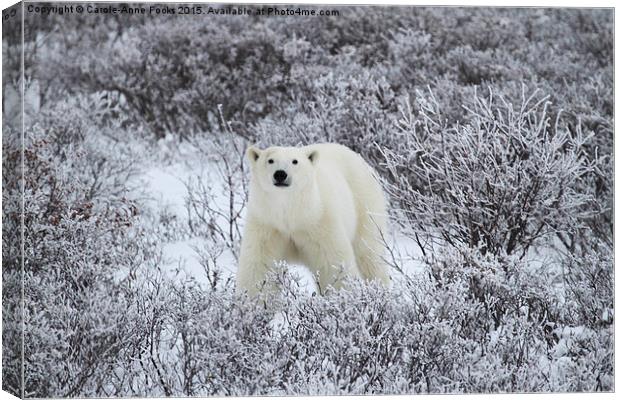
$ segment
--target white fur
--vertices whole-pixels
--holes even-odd
[[[240,263],[237,275],[237,287],[252,295],[256,294],[265,283],[265,277],[276,261],[284,260],[293,263],[304,263],[318,278],[319,288],[323,293],[328,286],[341,287],[343,276],[362,277],[369,280],[376,279],[385,284],[389,283],[389,277],[381,257],[382,249],[380,233],[385,231],[386,219],[386,203],[384,194],[372,168],[357,154],[344,146],[333,144],[317,144],[300,148],[290,147],[273,147],[263,150],[251,147],[246,151],[252,172],[247,220],[241,248]],[[276,170],[287,172],[289,187],[275,187],[273,175]]]

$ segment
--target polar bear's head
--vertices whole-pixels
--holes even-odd
[[[283,147],[271,147],[264,150],[251,146],[246,153],[248,159],[251,167],[253,182],[257,183],[263,190],[281,192],[283,191],[300,190],[306,187],[313,181],[315,167],[318,156],[317,151],[311,148]]]

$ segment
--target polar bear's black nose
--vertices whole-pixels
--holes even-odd
[[[273,176],[276,183],[282,183],[287,177],[287,173],[283,170],[277,170],[274,174]]]

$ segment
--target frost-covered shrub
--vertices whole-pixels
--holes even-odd
[[[597,155],[608,156],[612,154],[612,96],[607,93],[613,85],[611,48],[612,17],[603,10],[556,10],[478,9],[445,9],[419,8],[414,17],[404,16],[408,21],[407,29],[395,30],[390,41],[386,60],[382,64],[385,68],[387,80],[397,96],[426,90],[430,86],[441,105],[442,116],[449,124],[464,123],[468,118],[468,113],[462,106],[468,104],[476,87],[491,87],[495,96],[502,96],[512,102],[519,102],[522,83],[537,88],[550,96],[550,104],[547,111],[552,120],[561,112],[563,117],[560,123],[574,132],[578,126],[595,135],[585,147],[589,158],[594,160]],[[608,180],[612,173],[607,160],[597,174],[595,187],[607,204],[607,209],[611,207],[611,184]],[[611,238],[611,217],[608,211],[589,224],[603,240]]]
[[[403,357],[415,357],[416,350],[409,348],[411,343],[421,346],[423,342],[415,332],[408,329],[414,322],[415,310],[402,308],[396,299],[403,294],[387,292],[384,288],[373,285],[367,286],[352,282],[350,290],[335,292],[327,296],[295,297],[287,299],[283,314],[284,325],[281,340],[286,343],[293,362],[286,365],[295,380],[284,388],[297,394],[382,393],[391,382],[394,374],[398,374]]]
[[[8,321],[2,337],[6,342],[18,345],[24,334],[24,392],[26,396],[72,396],[91,393],[96,390],[96,385],[104,385],[99,371],[109,367],[109,362],[122,352],[125,341],[131,336],[129,316],[118,279],[132,267],[145,247],[138,243],[139,231],[132,228],[137,210],[134,204],[121,196],[127,191],[126,179],[115,180],[115,171],[128,172],[120,167],[122,156],[105,152],[114,151],[113,146],[103,146],[91,135],[80,109],[73,109],[63,113],[64,120],[45,113],[31,126],[26,126],[25,141],[4,141],[3,157],[4,169],[14,174],[4,176],[3,241],[11,241],[3,253],[4,290],[20,298],[23,290],[24,307],[23,311],[24,325],[15,326],[15,321]],[[21,350],[16,353],[13,345],[6,347],[6,357],[15,357],[9,362],[5,361],[7,387],[14,391],[19,387]],[[16,302],[6,302],[7,318],[18,310],[9,307]],[[23,273],[21,267],[22,243],[24,252]],[[23,151],[23,179],[20,171]]]
[[[551,325],[534,302],[547,288],[530,285],[545,278],[532,274],[516,278],[508,273],[495,276],[491,268],[501,266],[488,258],[485,266],[467,267],[465,258],[454,254],[443,259],[442,269],[451,273],[451,277],[416,278],[396,284],[390,289],[362,282],[351,282],[348,289],[329,293],[325,296],[309,296],[301,292],[298,284],[285,270],[277,277],[282,293],[267,304],[235,295],[229,285],[212,291],[193,280],[172,281],[150,263],[134,270],[134,278],[119,286],[117,295],[106,303],[106,318],[94,320],[91,311],[73,318],[87,324],[72,332],[70,339],[89,340],[75,356],[97,360],[97,364],[75,365],[72,358],[59,360],[41,349],[36,355],[37,372],[49,362],[66,366],[61,371],[42,371],[32,376],[38,377],[47,372],[48,395],[65,394],[75,387],[81,395],[98,396],[141,395],[271,395],[356,393],[365,394],[522,391],[607,390],[612,389],[611,333]],[[39,332],[45,346],[59,346],[52,336]],[[499,300],[511,302],[493,322]],[[525,279],[525,285],[515,284],[514,280]],[[548,303],[561,307],[555,298]],[[481,298],[475,290],[487,291]]]
[[[468,392],[527,391],[585,391],[606,390],[614,385],[609,379],[612,374],[612,349],[607,345],[613,334],[608,327],[601,329],[584,319],[574,319],[574,308],[585,309],[572,303],[571,289],[566,289],[560,272],[544,264],[537,266],[533,263],[513,257],[497,258],[491,255],[482,255],[476,250],[459,251],[450,251],[427,260],[431,273],[430,285],[417,290],[426,295],[429,309],[452,327],[454,334],[467,344],[460,351],[463,368],[456,368],[452,373],[460,391]],[[590,292],[592,296],[606,298],[604,294]],[[608,308],[604,314],[608,319],[612,312]],[[575,376],[584,377],[580,382]]]
[[[450,67],[447,59],[442,56],[438,56],[438,51],[439,44],[433,39],[433,35],[425,31],[417,31],[407,27],[394,32],[392,39],[388,43],[388,57],[386,68],[388,68],[388,78],[392,86],[396,89],[401,87],[409,89],[418,86],[424,86],[432,82],[438,77],[444,75]]]
[[[122,96],[125,111],[144,124],[160,138],[169,133],[185,138],[194,133],[218,127],[219,119],[216,115],[218,105],[223,104],[223,111],[227,119],[250,122],[269,113],[273,106],[284,93],[285,76],[289,67],[284,60],[281,45],[282,38],[265,24],[255,22],[248,24],[239,18],[222,16],[205,25],[204,18],[196,19],[188,16],[182,25],[166,17],[155,24],[139,25],[125,31],[121,37],[110,37],[102,40],[102,52],[93,53],[82,47],[84,43],[76,42],[76,48],[67,49],[78,59],[60,73],[60,77],[72,82],[77,81],[79,90],[114,92]]]
[[[473,338],[480,334],[485,335],[497,328],[501,323],[511,318],[522,318],[542,324],[549,323],[553,324],[564,317],[560,298],[552,285],[560,286],[561,280],[553,270],[544,264],[538,267],[515,256],[497,257],[490,254],[484,254],[478,249],[464,249],[459,251],[449,250],[442,255],[432,256],[426,261],[434,282],[440,290],[457,288],[461,295],[477,305],[469,312],[456,311],[453,317],[456,324],[460,325],[462,334],[466,337]],[[457,304],[453,309],[458,311],[461,307]]]
[[[559,128],[546,114],[546,99],[535,96],[525,97],[525,90],[521,105],[512,105],[502,98],[494,99],[491,93],[488,98],[476,97],[468,110],[469,116],[467,123],[448,126],[441,116],[441,107],[432,96],[419,98],[420,116],[413,116],[410,109],[404,108],[400,127],[401,149],[385,150],[386,165],[391,183],[389,189],[409,227],[419,236],[429,236],[456,247],[464,245],[497,255],[519,253],[522,257],[531,246],[543,237],[566,232],[575,232],[584,227],[587,218],[601,211],[602,207],[591,192],[580,192],[575,189],[595,170],[597,160],[587,160],[584,147],[589,139],[579,128],[574,132]]]
[[[139,142],[121,143],[119,138],[124,136],[118,119],[111,123],[104,122],[111,112],[109,105],[102,101],[98,96],[79,96],[61,100],[43,109],[36,119],[30,121],[31,125],[25,136],[26,142],[32,142],[39,157],[49,162],[53,173],[68,179],[69,176],[87,190],[85,193],[68,191],[67,196],[82,196],[84,201],[91,201],[95,199],[104,199],[109,202],[121,201],[129,191],[128,183],[131,177],[136,174],[135,162],[140,150]]]
[[[135,213],[131,204],[98,212],[87,199],[87,188],[56,174],[52,165],[33,152],[27,158],[27,166],[24,219],[25,279],[24,297],[25,301],[25,389],[27,395],[37,396],[64,395],[69,396],[84,392],[82,380],[100,368],[106,368],[106,357],[115,357],[128,334],[125,307],[116,287],[114,275],[128,261],[123,250],[130,239],[124,231]]]
[[[396,121],[396,95],[382,74],[382,69],[369,70],[348,59],[337,61],[330,71],[320,68],[312,71],[313,77],[303,77],[305,85],[291,88],[297,100],[290,103],[287,108],[260,121],[254,128],[255,140],[264,145],[304,145],[323,142],[333,142],[345,145],[358,152],[373,165],[383,159],[375,144],[385,145],[390,144],[397,145],[390,129]],[[290,74],[301,79],[305,71],[293,69]]]
[[[185,138],[191,134],[211,130],[221,124],[216,107],[221,104],[225,119],[234,125],[237,134],[256,141],[263,132],[270,132],[274,142],[284,143],[314,140],[340,140],[367,148],[366,135],[380,136],[394,117],[392,99],[432,86],[443,105],[443,114],[452,123],[463,119],[462,99],[470,98],[476,85],[492,86],[495,92],[509,97],[521,80],[550,94],[554,106],[549,110],[552,115],[562,109],[575,126],[578,120],[604,142],[597,151],[605,156],[611,153],[610,129],[613,113],[610,91],[612,85],[612,19],[606,10],[556,10],[425,8],[378,8],[348,7],[339,9],[341,15],[321,18],[241,18],[224,16],[206,20],[199,16],[185,16],[183,25],[165,17],[147,25],[140,15],[119,19],[93,17],[85,22],[72,16],[52,31],[55,19],[39,22],[50,38],[39,51],[42,58],[54,60],[39,71],[47,98],[61,86],[70,91],[89,92],[107,91],[120,97],[121,108],[132,120],[161,137],[168,133]],[[610,193],[610,182],[602,182],[603,189]],[[331,80],[344,86],[337,89]]]
[[[614,290],[613,285],[614,279],[613,256],[612,248],[605,244],[596,244],[589,240],[579,253],[568,253],[563,259],[564,277],[568,291],[567,296],[570,312],[575,324],[583,324],[592,328],[607,327],[613,325],[614,315],[613,294]]]
[[[542,359],[542,368],[548,375],[550,379],[550,384],[563,391],[605,391],[615,387],[612,377],[614,369],[613,340],[614,335],[613,328],[609,327],[598,330],[593,330],[587,327],[581,326],[573,327],[567,326],[554,329],[553,333],[558,342],[550,353],[551,362]]]
[[[230,130],[224,133],[217,133],[208,139],[197,137],[192,139],[192,143],[198,151],[206,166],[200,173],[190,177],[185,183],[187,194],[184,202],[187,213],[187,229],[191,235],[200,239],[200,244],[194,247],[211,288],[214,290],[221,285],[224,278],[221,269],[222,260],[234,260],[235,266],[238,259],[241,239],[242,217],[246,207],[248,195],[248,174],[245,156],[246,143]],[[227,278],[229,284],[231,278]]]
[[[23,259],[21,251],[21,217],[23,208],[21,200],[18,194],[21,190],[22,176],[19,131],[11,129],[7,124],[3,122],[2,153],[2,186],[3,204],[2,227],[2,280],[3,284],[2,299],[2,344],[3,348],[2,369],[2,375],[3,389],[15,395],[20,395],[22,387],[21,362],[22,344],[23,310],[21,302],[21,289],[23,278],[21,271],[21,266]]]
[[[325,296],[308,296],[301,293],[295,281],[284,270],[276,276],[283,294],[269,303],[276,314],[247,299],[235,297],[227,290],[206,293],[192,284],[169,290],[176,299],[171,307],[174,323],[161,325],[161,338],[176,338],[172,359],[169,352],[161,361],[164,379],[152,379],[154,393],[158,393],[164,381],[169,387],[162,392],[193,394],[259,394],[410,393],[585,390],[609,390],[611,383],[610,348],[605,344],[610,338],[609,332],[576,336],[557,324],[561,321],[555,312],[563,306],[559,298],[554,298],[544,276],[518,267],[499,274],[491,269],[501,269],[503,264],[486,255],[484,265],[467,266],[468,258],[455,254],[442,259],[441,270],[452,274],[448,280],[445,275],[399,283],[389,290],[360,282],[352,282],[347,290],[332,292]],[[583,380],[568,379],[573,373],[582,376]],[[569,352],[588,349],[578,356]],[[203,369],[197,365],[210,365]]]
[[[366,9],[358,7],[340,8],[340,16],[328,18],[320,18],[320,24],[319,37],[316,43],[324,46],[332,54],[348,50],[354,52],[353,56],[355,61],[365,66],[372,66],[386,59],[390,39],[393,32],[405,27],[411,22],[417,10],[412,8],[399,8],[387,9],[376,7],[370,12]]]

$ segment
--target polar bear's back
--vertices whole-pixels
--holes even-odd
[[[329,143],[323,143],[308,146],[309,149],[316,149],[318,156],[318,168],[326,175],[332,174],[336,171],[343,176],[353,196],[358,217],[365,219],[371,214],[375,222],[381,229],[385,226],[386,200],[375,172],[361,156],[347,147],[342,145]]]
[[[343,145],[331,143],[323,143],[307,146],[307,148],[317,150],[318,156],[319,166],[325,168],[334,168],[339,170],[349,178],[356,178],[358,175],[367,178],[369,173],[374,176],[372,169],[363,159],[360,155]]]

